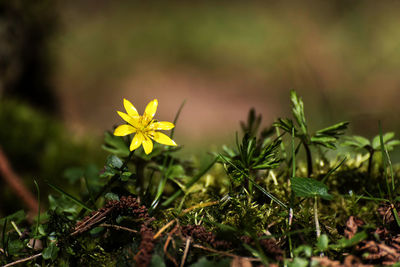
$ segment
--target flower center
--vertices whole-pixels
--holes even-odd
[[[151,123],[151,119],[147,118],[149,117],[144,116],[140,116],[139,121],[140,128],[138,129],[137,130],[143,133],[145,133],[147,130],[148,125]]]

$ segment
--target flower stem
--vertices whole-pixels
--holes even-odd
[[[303,145],[304,147],[306,152],[307,164],[308,176],[310,177],[313,172],[312,159],[311,152],[309,146],[304,142],[303,141]]]
[[[317,196],[315,196],[314,201],[314,218],[315,222],[316,234],[317,240],[320,236],[320,227],[318,217],[318,201]]]
[[[373,156],[375,151],[371,148],[369,151],[368,167],[368,172],[367,170],[368,176],[369,177],[371,177],[372,167]]]

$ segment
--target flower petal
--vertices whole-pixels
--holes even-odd
[[[139,115],[136,109],[131,102],[124,98],[124,103],[123,101],[125,109],[129,116],[134,117],[140,116]]]
[[[132,117],[125,113],[118,111],[117,112],[121,118],[136,128],[139,128],[140,126],[138,121],[139,117]]]
[[[148,105],[146,107],[145,111],[143,116],[148,118],[149,121],[153,118],[157,110],[158,102],[158,101],[159,100],[155,99],[148,103]]]
[[[165,121],[159,121],[161,122],[156,122],[152,123],[149,127],[153,130],[169,130],[175,127],[175,125],[173,123]]]
[[[153,132],[152,135],[152,139],[157,142],[161,144],[172,146],[177,146],[177,145],[171,138],[166,135],[160,132]]]
[[[152,152],[153,148],[153,143],[151,139],[149,137],[145,136],[144,137],[144,138],[142,142],[143,147],[146,154],[148,154]]]
[[[124,124],[119,126],[115,129],[114,134],[116,136],[125,136],[133,133],[136,132],[136,129],[130,125]]]
[[[130,151],[132,151],[136,149],[141,145],[144,138],[142,134],[139,131],[138,134],[137,132],[132,140],[130,147]]]

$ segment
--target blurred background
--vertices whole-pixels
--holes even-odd
[[[175,137],[177,143],[184,146],[184,151],[201,157],[205,152],[233,142],[240,121],[245,120],[249,109],[253,107],[263,115],[264,126],[290,113],[289,91],[294,88],[303,99],[311,130],[343,120],[351,121],[349,132],[370,137],[378,134],[378,120],[382,121],[384,131],[392,130],[399,133],[400,91],[400,2],[396,1],[188,1],[53,1],[0,0],[0,145],[15,171],[27,179],[28,186],[32,186],[32,178],[59,180],[65,168],[78,165],[94,163],[100,167],[106,155],[100,148],[104,131],[122,122],[115,110],[123,110],[122,99],[128,98],[141,114],[149,101],[155,98],[159,100],[158,119],[172,121],[181,103],[187,101],[178,122]],[[1,204],[0,209],[7,210],[6,204]],[[13,194],[4,189],[2,194]]]

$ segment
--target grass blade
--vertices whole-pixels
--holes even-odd
[[[173,121],[173,123],[176,127],[176,124],[178,120],[182,110],[186,102],[186,100],[184,100],[180,106],[177,112]],[[174,135],[175,127],[174,128],[171,130],[170,137],[172,139]]]
[[[384,178],[385,180],[389,198],[389,199],[392,203],[392,191],[389,185],[387,171],[387,159],[385,151],[385,146],[384,144],[382,130],[381,124],[379,121],[379,132],[380,144],[381,152],[383,159],[383,164]]]
[[[60,188],[58,186],[54,185],[49,182],[46,182],[51,188],[63,195],[78,205],[85,209],[89,211],[94,211],[86,205],[81,201],[64,191]]]
[[[348,157],[344,157],[342,161],[335,167],[328,172],[323,178],[321,181],[323,184],[327,178],[333,173],[344,163],[347,158]]]
[[[281,201],[273,195],[257,184],[257,183],[241,170],[235,166],[235,165],[228,161],[222,156],[224,155],[219,155],[219,158],[226,163],[231,165],[232,166],[244,175],[252,184],[264,194],[281,206],[285,209],[287,209],[287,206]]]
[[[40,199],[40,190],[37,182],[34,178],[34,182],[37,192],[38,206],[38,210],[37,221],[35,231],[35,237],[37,236],[38,232],[38,230],[40,222],[40,211],[41,207],[39,206],[41,206]],[[35,244],[33,244],[33,247],[35,247]],[[34,243],[36,240],[35,238]]]

